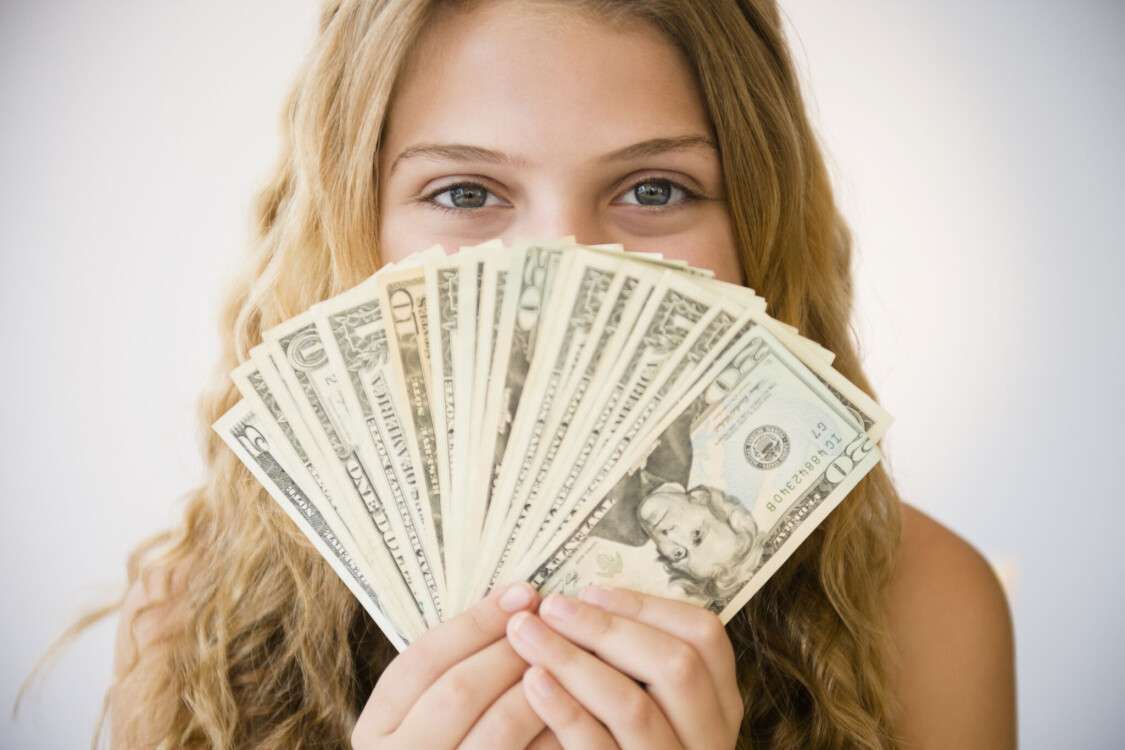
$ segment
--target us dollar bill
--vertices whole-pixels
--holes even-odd
[[[431,410],[439,459],[439,483],[442,502],[443,527],[449,531],[444,535],[446,574],[450,587],[459,596],[462,578],[467,574],[464,545],[465,541],[468,448],[475,370],[476,343],[475,338],[483,255],[490,247],[463,248],[456,255],[425,269],[427,317],[430,322],[430,356],[433,388]]]
[[[373,578],[363,559],[352,555],[357,544],[347,531],[335,527],[280,463],[267,436],[268,430],[245,401],[240,401],[214,424],[213,428],[275,501],[297,525],[369,614],[390,642],[401,652],[423,630],[419,621],[396,622],[388,612],[388,607],[373,584]]]
[[[599,495],[604,481],[633,443],[649,441],[654,437],[645,428],[661,414],[661,407],[677,397],[683,387],[693,382],[719,351],[730,345],[731,337],[722,331],[734,332],[730,320],[742,308],[740,319],[747,318],[771,333],[803,367],[794,369],[795,376],[806,379],[811,388],[814,379],[827,389],[846,410],[842,415],[850,418],[876,442],[881,438],[890,421],[890,415],[864,393],[834,370],[815,348],[794,345],[801,338],[794,328],[780,323],[766,314],[759,297],[736,292],[719,294],[727,311],[709,324],[711,330],[694,341],[688,358],[675,358],[676,368],[655,380],[662,384],[647,396],[627,427],[611,431],[610,442],[603,441],[595,451],[596,460],[590,462],[585,473],[575,484],[582,489],[570,493],[565,511],[548,524],[541,526],[538,535],[530,542],[522,539],[515,548],[532,551],[528,554],[545,554],[559,536],[559,531],[577,516],[584,514]],[[702,288],[714,290],[715,282],[705,281]]]
[[[305,450],[305,455],[331,500],[332,506],[355,538],[362,541],[357,554],[366,557],[373,565],[380,545],[373,543],[369,519],[361,503],[355,502],[354,492],[348,483],[341,483],[335,467],[336,461],[325,441],[317,436],[318,429],[315,419],[306,419],[306,414],[300,407],[301,396],[282,375],[283,365],[279,366],[279,356],[264,342],[251,348],[249,362],[257,371],[259,376],[282,410],[286,421]],[[256,402],[249,389],[242,394],[252,406]],[[258,412],[263,418],[271,412],[267,409]]]
[[[487,516],[495,475],[504,450],[498,444],[503,416],[501,404],[508,404],[505,378],[500,375],[507,373],[512,333],[512,326],[517,308],[518,288],[512,280],[522,267],[522,259],[517,267],[510,258],[508,262],[497,262],[491,267],[494,274],[490,328],[482,329],[481,334],[489,339],[488,370],[479,384],[481,409],[479,428],[473,433],[481,437],[474,466],[474,487],[479,487],[479,524],[482,530]],[[522,258],[522,254],[513,253],[513,258]]]
[[[340,395],[349,414],[357,415],[356,423],[367,440],[359,440],[359,451],[364,465],[368,467],[378,495],[390,503],[392,524],[408,546],[414,562],[409,566],[420,577],[433,613],[439,620],[444,618],[444,579],[433,527],[428,521],[428,509],[421,501],[407,431],[399,405],[391,395],[387,333],[375,286],[369,282],[318,306],[316,323],[332,369],[341,375]]]
[[[600,326],[596,342],[587,349],[564,388],[567,397],[560,399],[559,410],[551,417],[550,438],[542,460],[528,491],[528,502],[536,503],[559,458],[565,456],[567,437],[579,433],[571,428],[580,421],[583,406],[597,391],[596,378],[604,363],[608,364],[613,354],[620,351],[624,339],[628,336],[639,313],[653,290],[654,282],[643,273],[635,269],[622,275],[604,323]],[[555,517],[565,497],[556,497],[549,502],[542,502],[535,515],[536,538],[548,527]]]
[[[455,431],[458,388],[455,363],[458,341],[458,328],[462,323],[459,308],[461,301],[461,272],[459,263],[447,260],[440,265],[427,267],[424,272],[426,316],[430,332],[428,356],[431,370],[430,415],[432,422],[439,494],[441,506],[443,556],[451,578],[455,578],[460,536],[456,531],[451,506],[450,477],[456,445]]]
[[[509,442],[511,429],[519,406],[531,363],[539,345],[538,334],[543,311],[550,302],[550,296],[566,244],[533,244],[518,248],[512,255],[512,272],[507,281],[506,297],[509,293],[502,316],[497,346],[499,358],[498,369],[493,370],[494,376],[503,379],[497,385],[500,389],[496,399],[488,404],[484,430],[494,429],[497,434],[493,450],[488,507],[485,522],[482,564],[477,567],[484,575],[482,580],[478,578],[472,599],[480,596],[481,587],[487,585],[491,571],[484,560],[495,547],[489,540],[495,536],[507,515],[507,504],[491,502],[496,495],[496,483]]]
[[[434,529],[440,559],[446,567],[449,561],[445,547],[446,520],[443,516],[443,504],[441,490],[441,459],[431,409],[431,371],[429,359],[429,341],[424,268],[409,268],[384,275],[377,283],[378,298],[387,327],[387,345],[392,374],[393,396],[399,403],[406,417],[408,439],[411,445],[411,454],[417,457],[419,474],[418,490],[428,510],[430,522]]]
[[[655,314],[644,331],[638,333],[638,345],[631,347],[631,354],[611,382],[616,385],[609,390],[609,398],[603,412],[606,417],[599,434],[595,452],[612,441],[637,406],[646,401],[651,393],[663,382],[669,371],[681,372],[683,364],[683,356],[689,352],[690,342],[712,325],[712,320],[720,311],[717,301],[709,298],[697,287],[676,276],[667,276],[667,284]]]
[[[505,540],[498,564],[502,566],[507,559],[510,547],[530,509],[529,500],[525,492],[542,455],[542,443],[556,399],[592,334],[610,290],[619,272],[619,265],[596,256],[584,258],[572,252],[563,278],[559,280],[560,298],[565,304],[556,306],[555,311],[544,316],[543,340],[551,343],[544,350],[545,355],[534,360],[527,377],[527,389],[540,395],[537,399],[521,402],[512,432],[511,450],[505,457],[504,470],[497,484],[498,492],[512,503],[500,537]]]
[[[485,428],[489,416],[488,398],[498,399],[501,393],[492,385],[501,379],[491,377],[493,369],[509,271],[505,256],[495,252],[486,255],[481,265],[476,324],[473,391],[468,441],[472,441],[472,450],[467,452],[467,475],[463,484],[464,491],[462,519],[458,525],[465,540],[481,539],[493,480],[492,461],[497,432]],[[469,604],[474,567],[478,556],[475,545],[467,542],[462,546],[463,558],[461,568],[466,575],[461,576],[453,607],[459,611]]]
[[[783,345],[806,366],[805,375],[814,377],[834,394],[839,401],[847,405],[849,411],[875,442],[880,441],[893,421],[892,416],[867,394],[832,367],[835,354],[817,342],[802,336],[797,328],[767,315],[765,301],[751,290],[726,282],[709,279],[696,281],[702,288],[730,301],[740,304],[749,311],[756,322],[770,332]]]
[[[598,379],[604,383],[599,393],[587,406],[588,412],[575,433],[580,437],[556,464],[559,472],[546,482],[547,491],[541,496],[548,499],[549,507],[564,508],[575,499],[572,495],[592,458],[598,455],[597,448],[611,437],[615,417],[624,402],[638,400],[642,397],[660,369],[680,348],[712,308],[712,304],[699,289],[665,272],[652,294],[618,360],[606,364],[606,376]],[[500,580],[504,565],[493,566],[486,592]],[[512,545],[505,545],[510,552]]]
[[[574,486],[581,489],[571,494],[553,523],[540,526],[539,535],[516,548],[541,550],[550,543],[554,531],[566,525],[574,516],[584,513],[595,499],[607,476],[611,475],[622,458],[628,455],[633,445],[649,440],[652,427],[715,359],[741,330],[741,324],[749,319],[749,312],[730,304],[718,303],[708,311],[664,365],[651,378],[649,386],[641,393],[627,394],[618,412],[622,417],[622,426],[612,432],[596,451],[597,460],[589,461],[586,471]]]
[[[612,344],[612,352],[618,352],[654,285],[660,278],[659,274],[612,254],[600,257],[584,250],[575,250],[572,257],[571,279],[579,285],[575,291],[564,286],[563,300],[575,300],[573,305],[555,307],[546,340],[562,342],[549,348],[552,357],[537,360],[533,392],[547,394],[536,401],[536,412],[526,412],[534,420],[524,425],[526,433],[514,442],[523,450],[525,445],[533,458],[525,461],[511,494],[515,502],[500,538],[504,540],[490,585],[503,573],[515,549],[524,549],[542,520],[552,509],[541,501],[540,492],[558,459],[566,456],[564,445],[571,426],[579,420],[580,406],[598,391],[590,391],[597,369],[606,359],[603,355]]]
[[[314,437],[322,443],[326,454],[334,458],[332,468],[340,485],[348,486],[368,515],[368,528],[376,531],[377,543],[382,545],[392,560],[402,587],[411,592],[419,612],[428,623],[440,622],[436,608],[418,571],[415,554],[404,537],[398,517],[378,492],[376,475],[365,461],[352,427],[354,423],[343,396],[338,374],[330,365],[324,342],[315,322],[318,309],[314,308],[266,332],[265,341],[307,422],[315,424]]]
[[[384,268],[355,287],[269,330],[232,377],[243,397],[239,414],[246,417],[238,456],[297,521],[369,611],[379,610],[403,645],[505,581],[523,577],[545,590],[571,591],[589,582],[629,587],[700,604],[729,618],[880,458],[876,446],[892,420],[871,397],[832,368],[833,352],[766,313],[766,302],[751,289],[716,280],[710,273],[655,253],[626,253],[620,245],[582,246],[567,238],[504,247],[496,240],[449,256],[438,246]],[[251,453],[267,445],[266,469]]]
[[[826,367],[831,365],[836,354],[815,341],[802,336],[796,327],[766,315],[767,302],[750,288],[712,278],[710,279],[697,279],[696,283],[703,288],[740,305],[746,309],[753,309],[762,314],[760,321],[780,342],[806,362],[817,362]]]
[[[231,377],[247,405],[263,421],[269,420],[284,437],[287,450],[295,457],[305,476],[298,477],[298,483],[307,487],[310,480],[320,491],[321,497],[328,503],[342,527],[354,535],[347,527],[345,516],[335,502],[336,491],[323,476],[316,464],[325,465],[321,456],[316,463],[308,452],[312,447],[306,448],[291,424],[281,401],[288,400],[288,393],[275,393],[270,387],[259,366],[252,361],[246,361],[231,372]],[[288,402],[289,414],[296,414],[296,406]]]
[[[626,259],[630,262],[647,264],[654,267],[667,268],[701,278],[708,279],[714,278],[714,272],[710,269],[692,266],[686,261],[679,259],[665,257],[662,253],[654,252],[628,251],[620,243],[605,243],[593,245],[582,245],[583,249]]]
[[[728,621],[881,457],[877,446],[826,388],[795,373],[804,366],[761,326],[751,321],[721,359],[685,394],[680,406],[663,419],[656,444],[640,446],[612,480],[612,488],[582,517],[574,521],[544,561],[526,560],[522,575],[543,592],[573,592],[587,584],[619,586],[687,601],[710,608]]]

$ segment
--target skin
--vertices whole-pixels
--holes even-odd
[[[710,125],[692,75],[677,50],[656,31],[642,26],[617,27],[554,5],[492,1],[465,12],[448,12],[428,27],[399,82],[380,156],[381,248],[387,261],[439,242],[449,250],[499,236],[507,241],[574,234],[579,242],[619,242],[634,250],[657,250],[712,269],[724,280],[741,282]],[[481,674],[505,675],[486,692],[475,682],[476,704],[453,734],[475,741],[500,725],[519,726],[526,738],[542,723],[536,746],[732,747],[740,715],[732,651],[717,618],[703,610],[634,594],[601,592],[584,596],[585,602],[551,596],[537,614],[524,612],[508,620],[507,637],[483,658],[479,639],[467,641],[456,669],[478,662]],[[1002,697],[1015,692],[1005,663],[997,656],[989,703],[1002,709],[988,716],[973,715],[973,723],[925,720],[940,705],[908,700],[912,714],[903,718],[909,736],[912,721],[927,729],[916,741],[929,743],[960,726],[959,747],[1014,735],[1013,711]],[[983,581],[972,595],[989,601],[990,623],[978,623],[1000,655],[1010,651],[1002,594],[972,548],[947,543],[948,552]],[[940,688],[925,677],[903,671],[903,684],[921,684],[955,701],[960,678]],[[932,620],[892,607],[899,623],[922,633]],[[383,746],[376,736],[359,731],[356,748]],[[913,638],[908,641],[922,654],[941,642]],[[400,658],[410,664],[425,663],[410,647]],[[517,678],[513,653],[532,666]],[[967,589],[950,587],[942,593],[955,598]],[[426,653],[429,634],[418,642]],[[522,695],[512,689],[522,679]]]
[[[438,242],[450,251],[497,236],[509,240],[574,235],[579,243],[620,242],[632,250],[654,250],[714,269],[723,280],[741,282],[723,191],[720,161],[712,144],[710,125],[692,75],[676,52],[657,32],[644,28],[616,29],[557,7],[487,2],[471,12],[448,12],[426,29],[396,90],[380,157],[381,244],[384,260],[395,261]],[[455,194],[448,189],[459,183],[473,183],[471,194],[482,207],[450,211],[451,205],[469,205],[465,191]],[[664,205],[641,204],[650,194]],[[701,196],[691,201],[685,188]],[[663,181],[643,186],[644,179]]]
[[[707,118],[691,75],[673,47],[652,29],[615,28],[552,5],[494,2],[443,16],[428,27],[398,85],[380,161],[383,260],[396,260],[439,241],[449,250],[497,236],[510,240],[574,234],[579,242],[620,242],[635,250],[657,250],[715,270],[722,279],[741,282]],[[388,666],[359,718],[352,740],[355,747],[732,748],[743,709],[735,681],[735,654],[719,619],[701,608],[625,591],[586,590],[577,599],[553,595],[542,602],[531,590],[519,586],[493,595],[421,637]],[[892,689],[903,705],[896,726],[907,748],[1002,748],[1015,746],[1015,693],[1011,618],[1001,585],[979,552],[930,518],[904,503],[902,541],[886,603],[891,630]],[[162,592],[139,580],[128,595],[118,635],[116,670],[122,676],[135,653],[125,623]],[[179,622],[178,598],[136,618],[140,649]],[[136,707],[136,688],[155,667],[142,664],[111,698],[112,736]],[[689,187],[703,197],[686,202],[676,186]],[[442,211],[455,203],[481,207]]]
[[[380,245],[385,260],[396,261],[437,242],[449,251],[499,236],[512,243],[522,238],[574,235],[580,243],[620,242],[632,250],[655,250],[711,268],[724,280],[741,282],[710,124],[691,73],[677,51],[655,30],[639,26],[612,29],[602,21],[551,5],[499,2],[481,4],[470,11],[447,11],[427,27],[397,85],[379,158],[381,216]],[[480,640],[470,640],[455,671],[476,663],[472,709],[462,713],[443,711],[439,739],[433,722],[409,723],[391,735],[362,720],[353,741],[354,747],[443,747],[489,735],[478,726],[521,726],[520,737],[490,738],[480,746],[522,746],[538,735],[537,744],[576,747],[732,747],[741,715],[731,647],[718,618],[697,608],[667,602],[649,603],[603,595],[602,608],[560,597],[548,598],[541,615],[521,614],[508,623],[509,638],[480,652]],[[398,658],[419,669],[428,662],[413,655],[414,645]],[[374,696],[369,706],[378,717],[385,711]],[[536,668],[513,673],[515,665],[525,663]],[[510,692],[522,678],[523,692]]]

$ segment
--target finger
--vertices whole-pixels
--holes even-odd
[[[711,674],[719,695],[724,714],[731,721],[741,722],[744,709],[738,684],[733,646],[722,622],[715,614],[703,608],[686,603],[626,590],[590,586],[580,592],[579,598],[612,613],[664,631],[693,645],[701,656]]]
[[[600,723],[581,705],[544,669],[538,666],[527,669],[523,679],[523,688],[529,704],[554,735],[555,743],[570,748],[610,749],[615,747],[614,740],[604,726]],[[533,747],[551,747],[550,739],[542,739],[542,734]]]
[[[453,666],[423,693],[394,732],[396,742],[407,747],[452,747],[462,740],[488,708],[513,686],[517,686],[527,665],[506,640],[499,640]]]
[[[426,689],[455,664],[495,642],[504,635],[507,620],[511,613],[534,607],[538,600],[538,594],[526,583],[518,582],[493,593],[454,618],[435,627],[419,638],[389,664],[378,681],[359,720],[365,729],[379,736],[392,732]]]
[[[505,693],[490,706],[473,726],[459,746],[460,750],[492,750],[496,748],[524,748],[532,745],[537,736],[543,734],[546,727],[545,723],[529,704],[521,684],[517,683],[512,685]],[[548,731],[545,736],[553,736]]]
[[[564,750],[556,734],[549,727],[541,731],[539,735],[528,745],[527,750]]]
[[[664,631],[625,617],[616,616],[600,608],[569,597],[553,594],[542,601],[538,614],[552,629],[577,645],[594,653],[609,665],[645,684],[684,745],[710,748],[722,746],[728,736],[730,723],[724,716],[712,676],[701,656],[693,645]]]
[[[533,614],[522,612],[513,616],[508,625],[508,638],[517,652],[530,664],[545,667],[568,694],[608,728],[617,742],[624,748],[671,748],[678,744],[672,728],[649,694],[630,678],[556,633]],[[543,716],[549,727],[555,727]],[[560,734],[560,740],[566,745],[566,741]]]

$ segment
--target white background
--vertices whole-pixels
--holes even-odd
[[[888,439],[890,462],[904,496],[973,542],[1004,572],[1015,614],[1021,741],[1028,748],[1120,746],[1125,723],[1118,701],[1122,667],[1121,547],[1125,353],[1121,344],[1125,167],[1120,123],[1125,112],[1125,6],[1115,2],[904,2],[791,0],[784,2],[813,117],[825,141],[840,201],[856,232],[857,330],[879,400],[897,417]],[[9,749],[86,747],[111,667],[113,622],[103,623],[74,644],[35,687],[16,722],[7,715],[18,684],[55,634],[81,612],[116,592],[128,548],[179,517],[182,494],[202,479],[194,404],[217,353],[217,304],[249,236],[251,196],[273,168],[282,99],[313,33],[317,9],[312,2],[26,2],[0,2],[0,320],[4,320],[0,447],[3,625],[0,634],[0,746]]]

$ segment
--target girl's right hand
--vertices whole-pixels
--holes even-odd
[[[456,617],[429,630],[394,659],[383,672],[357,722],[351,737],[354,750],[372,750],[376,748],[544,748],[560,746],[527,701],[520,681],[529,665],[512,649],[506,637],[507,620],[515,612],[536,609],[539,600],[536,592],[527,583],[516,583],[493,593]]]

